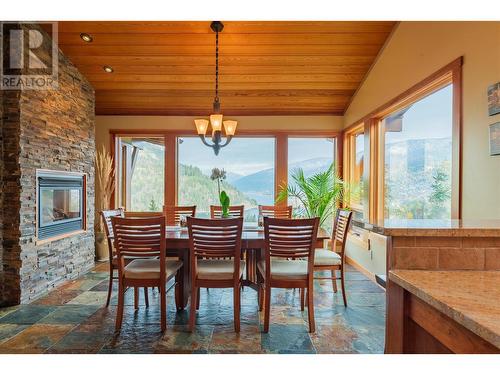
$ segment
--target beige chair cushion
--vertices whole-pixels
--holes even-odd
[[[233,259],[197,259],[197,278],[203,280],[229,280],[233,279],[234,269]],[[246,265],[244,260],[240,260],[240,278],[244,273]]]
[[[314,266],[329,266],[340,265],[341,263],[341,258],[339,254],[331,250],[325,249],[316,249],[315,252]]]
[[[132,261],[125,267],[124,272],[125,278],[132,279],[160,279],[160,259],[136,259]],[[172,260],[166,259],[166,278],[168,279],[178,271],[182,266],[182,261],[176,260]]]
[[[307,268],[308,264],[307,260],[293,260],[271,259],[271,275],[273,279],[307,279]],[[266,267],[265,260],[261,260],[257,265],[262,275],[265,276],[265,269]]]

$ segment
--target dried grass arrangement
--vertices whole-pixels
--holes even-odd
[[[110,200],[115,187],[115,173],[113,159],[110,153],[107,152],[103,145],[101,149],[97,151],[95,157],[95,168],[96,190],[100,195],[96,201],[96,208],[95,212],[96,216],[95,221],[95,228],[96,232],[104,232],[104,228],[100,213],[104,210],[108,209]]]

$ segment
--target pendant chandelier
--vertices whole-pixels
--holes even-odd
[[[219,48],[218,46],[219,32],[222,32],[224,25],[219,21],[213,21],[210,27],[216,34],[215,63],[216,61],[215,76],[215,95],[213,105],[213,113],[209,116],[209,120],[205,119],[198,119],[194,120],[199,137],[206,146],[213,148],[214,154],[218,156],[220,148],[227,146],[230,142],[235,133],[237,125],[237,121],[231,120],[227,120],[223,121],[223,115],[220,109],[220,101],[218,96],[219,56]],[[205,137],[210,123],[212,130],[211,137]],[[224,126],[226,138],[223,144],[222,133],[222,126]],[[207,138],[211,138],[211,142]]]

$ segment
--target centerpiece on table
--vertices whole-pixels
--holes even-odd
[[[214,168],[213,169],[210,177],[212,181],[217,181],[219,199],[222,210],[222,218],[228,218],[229,214],[230,198],[224,190],[221,191],[221,187],[222,181],[226,179],[226,172],[224,169]]]

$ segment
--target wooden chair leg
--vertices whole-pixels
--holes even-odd
[[[199,287],[197,290],[196,306],[196,310],[199,310],[200,306],[200,298],[201,290]]]
[[[304,311],[305,307],[305,290],[304,288],[300,288],[299,291],[300,297],[301,311]]]
[[[163,333],[166,329],[166,285],[160,285],[159,289],[160,293],[160,300],[161,320],[161,330]]]
[[[115,325],[115,332],[119,332],[121,328],[123,318],[124,304],[124,294],[125,292],[124,287],[122,282],[119,282],[118,299],[118,304],[116,320]]]
[[[113,268],[111,262],[110,264],[110,273],[109,278],[108,291],[106,303],[106,307],[109,307],[111,295],[112,294],[113,282]]]
[[[315,330],[315,326],[314,309],[314,301],[313,290],[310,282],[310,286],[307,289],[308,312],[309,328],[309,332],[314,334]]]
[[[269,285],[266,285],[265,290],[264,301],[265,299],[264,306],[264,332],[267,333],[269,332],[270,316],[270,307],[271,293],[271,289]]]
[[[190,332],[193,332],[194,330],[196,314],[196,303],[197,299],[198,291],[199,288],[193,285],[192,288],[190,306],[189,327]]]
[[[241,283],[238,283],[233,289],[233,296],[234,300],[233,304],[234,314],[234,324],[235,332],[238,333],[240,332],[240,306],[241,302],[240,297],[241,289]]]
[[[334,293],[336,293],[338,292],[336,276],[336,270],[331,269],[332,284]]]
[[[345,280],[344,271],[343,269],[340,271],[341,275],[341,286],[343,298],[344,304],[346,308],[347,306],[347,300],[345,288]]]
[[[145,303],[146,307],[149,307],[149,303],[148,288],[146,287],[144,287],[144,293]]]
[[[134,287],[134,308],[136,311],[139,307],[139,289],[138,287]]]

